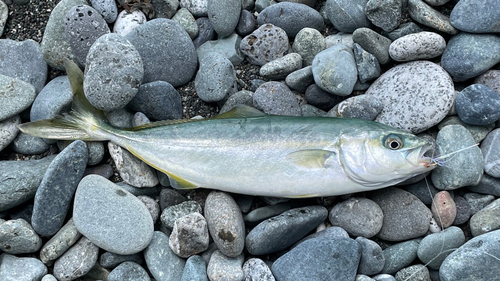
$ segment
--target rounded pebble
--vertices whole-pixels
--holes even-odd
[[[109,153],[114,162],[119,173],[121,178],[127,183],[133,186],[138,187],[152,187],[156,186],[159,182],[155,170],[149,166],[144,162],[138,158],[128,151],[117,145],[111,142],[108,142],[108,147]]]
[[[470,207],[470,215],[474,215],[489,204],[495,200],[495,197],[491,195],[486,195],[474,193],[470,192],[463,195],[463,198],[466,200]]]
[[[395,275],[395,277],[396,281],[417,280],[430,280],[430,275],[429,271],[425,265],[417,264],[418,265],[413,265],[402,269],[398,271]]]
[[[389,32],[395,29],[400,25],[403,3],[398,0],[382,1],[384,0],[369,0],[366,4],[365,10],[366,16],[374,25],[379,27],[383,29],[384,31]]]
[[[428,267],[432,269],[439,269],[442,263],[448,255],[450,255],[453,251],[461,246],[465,243],[465,236],[462,230],[458,227],[452,226],[440,232],[428,235],[423,238],[420,242],[418,246],[417,254],[419,259]]]
[[[206,17],[208,13],[208,9],[207,4],[208,4],[208,0],[180,0],[180,7],[188,9],[195,17],[201,17],[205,16]]]
[[[198,34],[198,26],[193,16],[187,9],[183,8],[180,8],[176,13],[172,18],[172,19],[180,24],[188,34],[190,37],[192,39],[196,38]]]
[[[369,199],[360,197],[352,197],[334,206],[329,214],[329,220],[333,226],[338,226],[344,228],[351,236],[359,236],[369,238],[374,236],[379,232],[382,227],[383,218],[384,216],[381,208],[376,203]]]
[[[403,36],[392,42],[389,48],[389,54],[393,60],[400,61],[408,61],[434,58],[441,55],[444,51],[446,47],[446,40],[440,35],[433,32],[419,32]]]
[[[308,88],[311,84],[314,84],[314,79],[312,71],[312,65],[311,67],[310,65],[295,71],[289,74],[285,79],[286,85],[290,88],[299,92],[304,93],[305,93]]]
[[[358,72],[358,77],[360,82],[363,83],[367,82],[379,77],[381,72],[380,65],[378,59],[373,55],[366,51],[358,44],[354,42],[353,46],[354,56]]]
[[[143,267],[138,264],[133,262],[128,261],[122,263],[110,272],[106,280],[111,281],[149,281],[151,280],[148,274]]]
[[[357,95],[359,96],[354,96],[338,103],[330,112],[331,113],[336,112],[334,117],[351,118],[355,118],[367,120],[375,120],[378,115],[383,109],[383,104],[379,100],[367,95]]]
[[[473,215],[470,219],[470,228],[472,236],[478,236],[483,234],[489,232],[500,229],[500,224],[498,220],[500,213],[500,200],[497,199]]]
[[[390,61],[389,50],[390,46],[392,42],[391,40],[383,36],[368,28],[357,28],[353,33],[352,38],[353,42],[358,44],[365,50],[370,53],[377,58],[380,64],[385,64]]]
[[[0,151],[1,151],[11,143],[16,137],[19,131],[17,125],[21,124],[21,119],[19,115],[15,115],[2,121],[0,121]]]
[[[271,270],[266,263],[262,260],[258,258],[251,258],[246,261],[243,265],[243,271],[245,280],[252,280],[271,281],[275,281],[275,279],[271,271]]]
[[[443,228],[446,228],[452,225],[456,217],[457,209],[454,201],[450,195],[448,191],[439,191],[434,197],[431,209],[433,216],[439,226]]]
[[[113,27],[113,32],[119,35],[124,36],[128,35],[130,32],[147,21],[146,17],[142,11],[138,10],[133,10],[127,13],[127,10],[122,10],[118,15]]]
[[[259,74],[263,77],[269,79],[278,80],[286,78],[292,72],[302,68],[302,58],[300,54],[295,53],[291,53],[267,63],[260,68]]]
[[[142,195],[138,195],[137,198],[142,201],[149,211],[153,220],[154,225],[157,221],[159,217],[160,213],[160,207],[158,203],[152,198],[148,196]]]
[[[307,66],[311,65],[314,58],[318,53],[326,49],[326,41],[322,34],[318,30],[311,28],[306,27],[300,30],[297,34],[295,38],[292,46],[292,50],[297,53],[301,55],[303,61],[303,65]]]
[[[182,106],[181,97],[177,90],[170,84],[164,81],[149,82],[151,83],[142,84],[139,88],[137,93],[133,99],[128,103],[128,107],[135,111],[144,113],[150,119],[158,120],[181,119],[182,117]]]
[[[144,251],[144,257],[149,271],[156,280],[169,281],[180,280],[182,276],[185,264],[186,263],[184,259],[179,257],[172,252],[169,246],[169,238],[165,233],[156,230],[150,243]]]
[[[44,244],[40,251],[40,258],[43,263],[48,263],[55,260],[59,257],[75,243],[79,240],[82,235],[79,233],[74,224],[73,219],[69,219],[69,220],[49,241]]]
[[[14,220],[9,220],[1,224],[0,225],[0,250],[6,253],[13,254],[18,254],[33,253],[37,251],[41,248],[42,244],[42,240],[33,229],[31,225],[23,219],[18,219]]]
[[[85,275],[95,266],[98,256],[99,248],[91,242],[85,237],[83,237],[75,244],[59,258],[58,258],[54,264],[54,268],[53,273],[56,278],[61,281],[69,281]]]
[[[268,114],[278,115],[293,116],[301,116],[301,111],[299,103],[296,97],[286,85],[282,83],[274,81],[270,81],[263,84],[257,89],[253,95],[253,106],[258,109]]]
[[[358,274],[373,275],[381,272],[384,267],[385,263],[385,258],[383,254],[382,248],[375,242],[369,239],[362,237],[357,237],[355,242],[358,242],[361,247],[361,257],[358,269]]]
[[[452,26],[448,17],[437,11],[423,1],[421,0],[408,0],[408,9],[410,17],[416,22],[421,24],[446,33],[451,34],[457,34],[459,31]]]
[[[67,76],[60,76],[55,78],[45,85],[33,102],[30,114],[30,121],[32,122],[44,119],[52,119],[57,115],[69,111],[73,97],[69,80]]]
[[[244,261],[243,253],[235,257],[231,257],[225,256],[220,250],[216,250],[212,255],[208,264],[207,270],[207,274],[210,280],[243,280],[244,274],[242,269],[242,265]]]
[[[0,97],[0,121],[2,121],[18,114],[29,107],[32,104],[36,97],[36,92],[34,86],[28,83],[16,78],[14,78],[0,74],[0,92],[4,93]]]
[[[473,84],[460,91],[456,97],[455,104],[456,111],[461,120],[465,123],[472,125],[486,125],[491,124],[500,119],[500,95],[496,93],[493,89],[481,84]]]
[[[12,281],[29,280],[41,280],[48,272],[47,267],[39,260],[35,258],[29,257],[17,257],[3,252],[0,256],[0,280]]]
[[[418,240],[411,240],[399,243],[390,246],[383,250],[383,253],[385,260],[384,268],[382,269],[382,273],[389,274],[394,274],[401,269],[411,264],[415,260],[417,256],[417,252],[419,244]]]
[[[484,169],[485,173],[493,177],[500,178],[500,129],[495,129],[486,136],[482,143],[480,147],[484,157]]]
[[[371,23],[366,16],[365,12],[366,6],[368,1],[364,0],[357,0],[353,1],[349,0],[327,0],[325,6],[326,4],[326,13],[328,18],[336,29],[342,32],[351,33],[358,28],[363,27],[370,27]]]
[[[238,23],[240,16],[241,6],[242,0],[207,0],[207,11],[208,17],[212,26],[217,33],[220,37],[224,37],[228,36],[233,33]]]
[[[200,281],[208,281],[207,271],[206,273],[207,266],[205,261],[201,256],[197,255],[193,255],[187,259],[182,276],[181,281],[191,281],[195,280]]]
[[[284,30],[272,24],[264,24],[247,36],[242,39],[240,47],[242,53],[246,55],[249,62],[253,64],[261,66],[267,63],[285,55],[288,50],[289,46],[288,36]]]
[[[221,101],[233,93],[237,92],[236,79],[236,73],[232,63],[223,55],[216,53],[208,53],[200,62],[200,68],[195,79],[195,86],[197,94],[204,102],[216,102]]]
[[[211,41],[206,42],[202,45],[197,48],[198,59],[201,63],[205,56],[213,52],[218,53],[226,57],[235,66],[241,64],[244,59],[244,55],[242,53],[240,49],[241,41],[242,41],[241,37],[236,34],[229,35],[231,36]]]
[[[107,23],[114,23],[118,15],[118,10],[115,1],[111,0],[90,0],[92,7],[100,13],[103,18]]]
[[[500,16],[493,7],[499,3],[494,0],[485,0],[481,1],[467,0],[463,0],[456,4],[450,14],[450,23],[456,28],[462,31],[473,33],[495,33],[500,32],[500,27],[498,24],[500,21]]]

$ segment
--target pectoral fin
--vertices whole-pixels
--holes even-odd
[[[312,149],[308,150],[302,150],[290,153],[285,157],[290,161],[296,165],[306,168],[327,168],[330,164],[331,160],[336,158],[331,158],[336,156],[336,152],[332,151],[316,149]]]

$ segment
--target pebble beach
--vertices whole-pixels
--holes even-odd
[[[0,281],[132,280],[136,281],[217,280],[417,281],[496,280],[500,272],[500,0],[133,0],[0,0]],[[291,116],[320,116],[326,118],[357,118],[379,122],[417,135],[434,143],[437,155],[454,154],[433,170],[387,188],[332,197],[293,199],[234,194],[208,189],[179,190],[172,187],[168,177],[112,142],[58,141],[35,137],[19,132],[18,124],[51,118],[70,111],[73,95],[63,60],[72,59],[84,72],[83,89],[90,104],[104,112],[110,124],[119,128],[130,128],[161,120],[210,118],[244,104],[268,114]]]

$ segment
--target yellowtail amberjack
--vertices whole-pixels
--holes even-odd
[[[267,115],[251,107],[241,106],[214,118],[199,120],[160,121],[129,129],[121,129],[110,126],[102,112],[93,107],[85,98],[82,85],[83,75],[79,68],[68,61],[66,67],[73,91],[75,95],[72,112],[49,120],[43,120],[19,125],[21,131],[34,136],[52,139],[66,140],[111,141],[124,148],[151,166],[169,176],[172,186],[176,188],[193,188],[202,187],[243,194],[282,197],[305,197],[338,195],[377,189],[393,185],[434,168],[436,163],[424,155],[432,149],[429,142],[412,134],[375,122],[357,119],[314,117],[299,117]]]

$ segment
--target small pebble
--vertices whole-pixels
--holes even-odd
[[[244,260],[243,253],[235,257],[229,257],[224,255],[221,251],[217,250],[212,254],[209,264],[208,262],[207,273],[209,280],[243,280],[244,276],[243,272],[242,267]]]
[[[36,97],[36,91],[33,85],[16,78],[14,78],[0,74],[0,92],[4,93],[0,97],[0,121],[7,119],[20,113],[27,108],[32,104]]]
[[[345,99],[345,97],[333,95],[323,90],[316,84],[311,84],[307,89],[305,93],[305,98],[308,103],[319,108],[323,110],[328,111],[335,105]],[[336,117],[336,112],[335,115]]]
[[[380,273],[384,267],[385,263],[385,258],[383,254],[382,248],[375,242],[369,239],[362,237],[357,237],[355,242],[358,242],[361,247],[361,257],[360,262],[358,268],[358,274],[372,275]]]
[[[325,228],[324,222],[316,228],[316,232],[305,237],[300,240],[294,244],[291,248],[295,247],[301,243],[308,240],[313,239],[320,237],[325,237],[329,239],[340,238],[349,238],[349,235],[343,228],[334,226],[329,227]]]
[[[46,84],[34,100],[30,113],[30,121],[32,122],[44,119],[52,119],[57,115],[70,110],[73,97],[69,80],[67,76],[60,76],[55,78]]]
[[[446,228],[452,225],[456,217],[457,209],[455,204],[448,191],[439,191],[435,196],[431,208],[432,213],[434,218],[440,227]]]
[[[437,11],[423,1],[421,0],[408,0],[408,9],[410,17],[416,22],[421,24],[446,33],[454,35],[458,33],[458,30],[453,27],[450,22],[450,19],[446,16]]]
[[[6,253],[13,254],[19,254],[32,253],[36,252],[41,248],[42,244],[42,240],[33,229],[31,225],[23,219],[18,219],[14,220],[9,220],[1,224],[0,225],[0,250]]]
[[[269,79],[278,80],[286,78],[290,74],[298,69],[302,68],[302,58],[300,54],[296,53],[291,53],[279,58],[274,60],[263,65],[260,69],[259,75],[265,78]]]
[[[470,223],[469,223],[472,236],[478,236],[483,234],[489,232],[500,229],[500,224],[498,218],[500,215],[500,200],[497,199],[473,215],[470,219]]]
[[[419,243],[417,239],[398,243],[390,246],[383,250],[383,253],[385,260],[384,268],[382,269],[382,273],[390,274],[394,274],[401,269],[411,264],[415,260],[417,256],[417,252]]]
[[[236,79],[236,73],[232,63],[223,55],[214,52],[206,55],[203,58],[200,62],[200,69],[197,74],[195,80],[195,89],[200,99],[206,102],[218,102],[237,92]]]
[[[434,58],[440,56],[444,51],[446,47],[446,40],[440,35],[433,32],[419,32],[403,36],[392,42],[389,48],[389,54],[393,60],[400,61],[408,61]]]
[[[144,113],[148,118],[160,121],[159,120],[182,119],[182,106],[181,97],[177,90],[170,84],[164,81],[156,81],[154,82],[146,83],[139,86],[136,96],[127,104],[129,108],[135,111]]]
[[[111,142],[108,142],[108,149],[111,156],[122,179],[127,183],[134,186],[139,187],[152,187],[157,185],[159,181],[154,170],[149,166],[131,153]]]
[[[183,8],[180,8],[172,18],[172,20],[177,21],[184,29],[187,32],[191,39],[193,39],[197,37],[198,33],[198,26],[193,16],[187,9]]]
[[[109,268],[114,268],[116,267],[120,264],[124,262],[133,262],[139,264],[143,264],[144,262],[144,258],[142,254],[142,252],[130,255],[121,255],[109,252],[106,252],[101,255],[99,259],[99,263],[102,267]]]
[[[70,219],[50,240],[43,245],[40,251],[40,258],[42,262],[46,264],[57,259],[58,258],[75,243],[80,239],[81,235],[76,228],[74,224],[73,219]]]
[[[487,135],[487,136],[482,142],[480,147],[484,157],[484,169],[485,173],[493,177],[500,178],[500,129],[495,129]]]
[[[381,208],[376,203],[369,199],[361,197],[352,197],[338,204],[333,207],[329,214],[329,220],[333,226],[339,226],[346,230],[350,235],[368,238],[375,236],[381,230],[384,216]]]
[[[40,154],[45,152],[50,149],[50,145],[45,142],[42,138],[36,137],[21,132],[17,134],[16,138],[10,143],[9,147],[14,151],[21,154],[29,155]]]
[[[465,243],[465,236],[463,231],[459,227],[453,226],[440,232],[428,235],[423,238],[420,242],[418,246],[417,254],[419,259],[428,267],[432,269],[439,269],[442,263],[448,255],[450,255],[453,251],[461,246]]]
[[[263,84],[257,89],[253,95],[253,106],[267,114],[291,116],[300,116],[301,112],[299,103],[296,97],[286,85],[280,82],[272,81]]]
[[[53,273],[56,278],[61,281],[69,281],[85,275],[94,267],[97,261],[98,257],[99,248],[91,242],[85,237],[83,237],[75,244],[59,258],[58,258],[54,264]]]
[[[498,70],[492,69],[494,70],[489,70],[475,78],[474,83],[481,84],[485,85],[494,90],[499,94],[500,94],[500,70]]]
[[[359,81],[362,83],[372,80],[379,77],[381,72],[379,62],[377,58],[373,55],[366,51],[358,44],[354,43],[353,47],[354,55],[358,72]]]
[[[242,53],[246,55],[249,62],[255,65],[261,66],[267,63],[283,56],[287,53],[289,46],[288,36],[284,30],[272,24],[264,24],[249,35],[242,39],[240,47]]]
[[[169,237],[164,233],[156,230],[150,243],[144,251],[144,257],[150,273],[156,280],[169,281],[180,280],[182,276],[186,261],[172,252],[169,246]]]
[[[198,35],[197,37],[193,39],[193,43],[196,49],[197,49],[206,42],[210,40],[214,39],[215,35],[216,35],[215,31],[211,25],[209,19],[206,17],[201,17],[196,19],[196,23],[198,27]]]
[[[142,201],[149,211],[153,220],[153,224],[155,224],[157,221],[159,217],[160,213],[160,207],[158,203],[152,198],[148,196],[142,195],[138,195],[137,198]]]
[[[398,28],[390,32],[388,32],[382,31],[382,34],[391,40],[394,41],[406,35],[417,33],[421,32],[422,30],[418,25],[413,22],[408,22],[402,24],[398,26]]]
[[[365,10],[366,16],[374,25],[379,27],[383,29],[384,31],[389,32],[393,30],[399,26],[401,21],[401,16],[403,3],[401,1],[397,0],[384,1],[380,0],[370,0],[367,1]]]
[[[234,66],[239,65],[243,62],[244,56],[240,48],[242,39],[238,34],[233,34],[224,38],[220,38],[216,40],[206,42],[197,48],[198,60],[201,62],[204,58],[204,57],[213,52],[218,53],[229,59]]]
[[[138,10],[133,10],[127,13],[127,10],[122,10],[118,15],[113,27],[113,32],[119,34],[117,35],[125,36],[133,30],[147,21],[146,17],[142,11]]]
[[[300,54],[302,58],[304,67],[311,65],[314,58],[318,53],[326,49],[326,43],[325,39],[321,33],[317,29],[307,27],[300,30],[297,34],[295,38],[292,46],[292,50],[296,53]]]
[[[473,138],[476,143],[480,143],[487,135],[487,134],[495,128],[495,125],[493,124],[482,126],[478,126],[467,124],[460,120],[461,119],[457,116],[448,116],[440,122],[437,126],[437,127],[440,131],[443,127],[450,125],[461,125],[467,129],[471,134]]]
[[[16,137],[19,131],[17,125],[21,124],[21,119],[19,115],[15,115],[2,121],[0,121],[0,151],[1,151],[11,143]]]
[[[465,200],[462,196],[456,195],[454,199],[456,206],[457,210],[457,214],[454,223],[453,221],[453,225],[460,225],[468,221],[471,215],[471,208],[467,200]]]
[[[240,18],[237,26],[236,27],[236,32],[241,36],[246,36],[253,32],[255,29],[256,24],[256,20],[251,12],[245,9],[244,8],[241,12]]]
[[[378,99],[374,99],[372,96],[362,95],[357,95],[340,102],[331,110],[329,114],[335,113],[334,117],[351,118],[355,118],[374,121],[383,108],[383,104]]]
[[[357,28],[353,33],[352,38],[354,43],[358,43],[363,49],[375,56],[378,60],[380,64],[386,64],[390,61],[389,50],[390,46],[392,42],[391,40],[383,36],[368,28]]]
[[[266,263],[262,260],[258,258],[251,258],[246,261],[243,265],[242,269],[244,274],[245,281],[259,280],[264,281],[276,281],[270,269]]]
[[[163,225],[170,229],[173,228],[176,220],[186,215],[196,212],[201,214],[202,210],[200,205],[195,201],[185,201],[178,204],[165,207],[162,212],[161,217],[161,221]]]
[[[143,267],[138,264],[133,262],[128,261],[122,263],[110,272],[106,280],[109,281],[149,281],[151,280],[148,274]]]
[[[171,234],[169,238],[169,246],[174,253],[181,257],[186,258],[204,251],[209,247],[209,237],[207,225],[207,222],[201,214],[195,212],[182,217],[176,220]]]
[[[175,189],[167,188],[162,188],[161,192],[160,193],[159,202],[161,211],[162,211],[166,208],[172,206],[177,205],[187,200],[187,198],[182,195],[177,191]],[[173,223],[172,221],[172,225],[173,227]]]
[[[341,0],[327,0],[325,6],[326,4],[326,13],[328,18],[336,29],[342,32],[348,33],[352,33],[357,29],[363,27],[370,27],[371,23],[366,16],[365,10],[368,1],[364,0],[347,1]]]
[[[193,255],[187,259],[182,276],[181,281],[195,281],[193,280],[202,281],[208,281],[207,271],[206,273],[207,268],[205,260],[200,256],[198,255]]]
[[[269,206],[260,207],[253,210],[243,217],[246,224],[253,225],[255,225],[271,217],[277,216],[287,210],[291,209],[291,204],[287,202],[283,202],[285,203],[280,203],[275,205]]]
[[[208,0],[180,0],[180,7],[188,9],[195,17],[206,17],[208,12],[207,4]]]
[[[455,100],[455,107],[458,115],[463,122],[472,125],[488,125],[493,123],[500,119],[500,95],[498,94],[492,89],[482,84],[472,84],[458,93]]]
[[[471,216],[475,214],[482,209],[495,200],[495,197],[491,195],[486,195],[474,193],[470,192],[463,195],[463,197],[468,203],[470,207],[470,214]]]
[[[456,28],[462,31],[473,33],[496,33],[500,32],[500,28],[498,24],[500,21],[500,16],[493,7],[499,3],[494,0],[477,1],[473,0],[465,0],[463,1],[459,1],[453,8],[450,15],[450,23]]]
[[[425,281],[430,280],[430,276],[429,271],[425,265],[417,264],[418,265],[413,265],[402,269],[398,271],[395,275],[395,277],[396,281],[406,281],[411,280],[420,281]]]
[[[41,262],[38,259],[30,257],[17,257],[3,252],[0,256],[0,280],[10,281],[10,280],[14,281],[29,280],[41,280],[43,276],[48,273],[47,267]]]
[[[226,0],[222,1],[218,0],[207,0],[207,11],[208,17],[212,26],[217,33],[221,37],[226,37],[233,33],[238,23],[240,16],[241,6],[242,0]]]
[[[118,15],[118,10],[115,1],[111,0],[90,0],[92,7],[100,13],[103,18],[107,23],[114,23]]]
[[[314,84],[314,79],[311,66],[307,66],[303,68],[302,68],[291,73],[285,78],[286,85],[293,90],[295,90],[302,93],[305,93],[307,89],[310,85]]]

